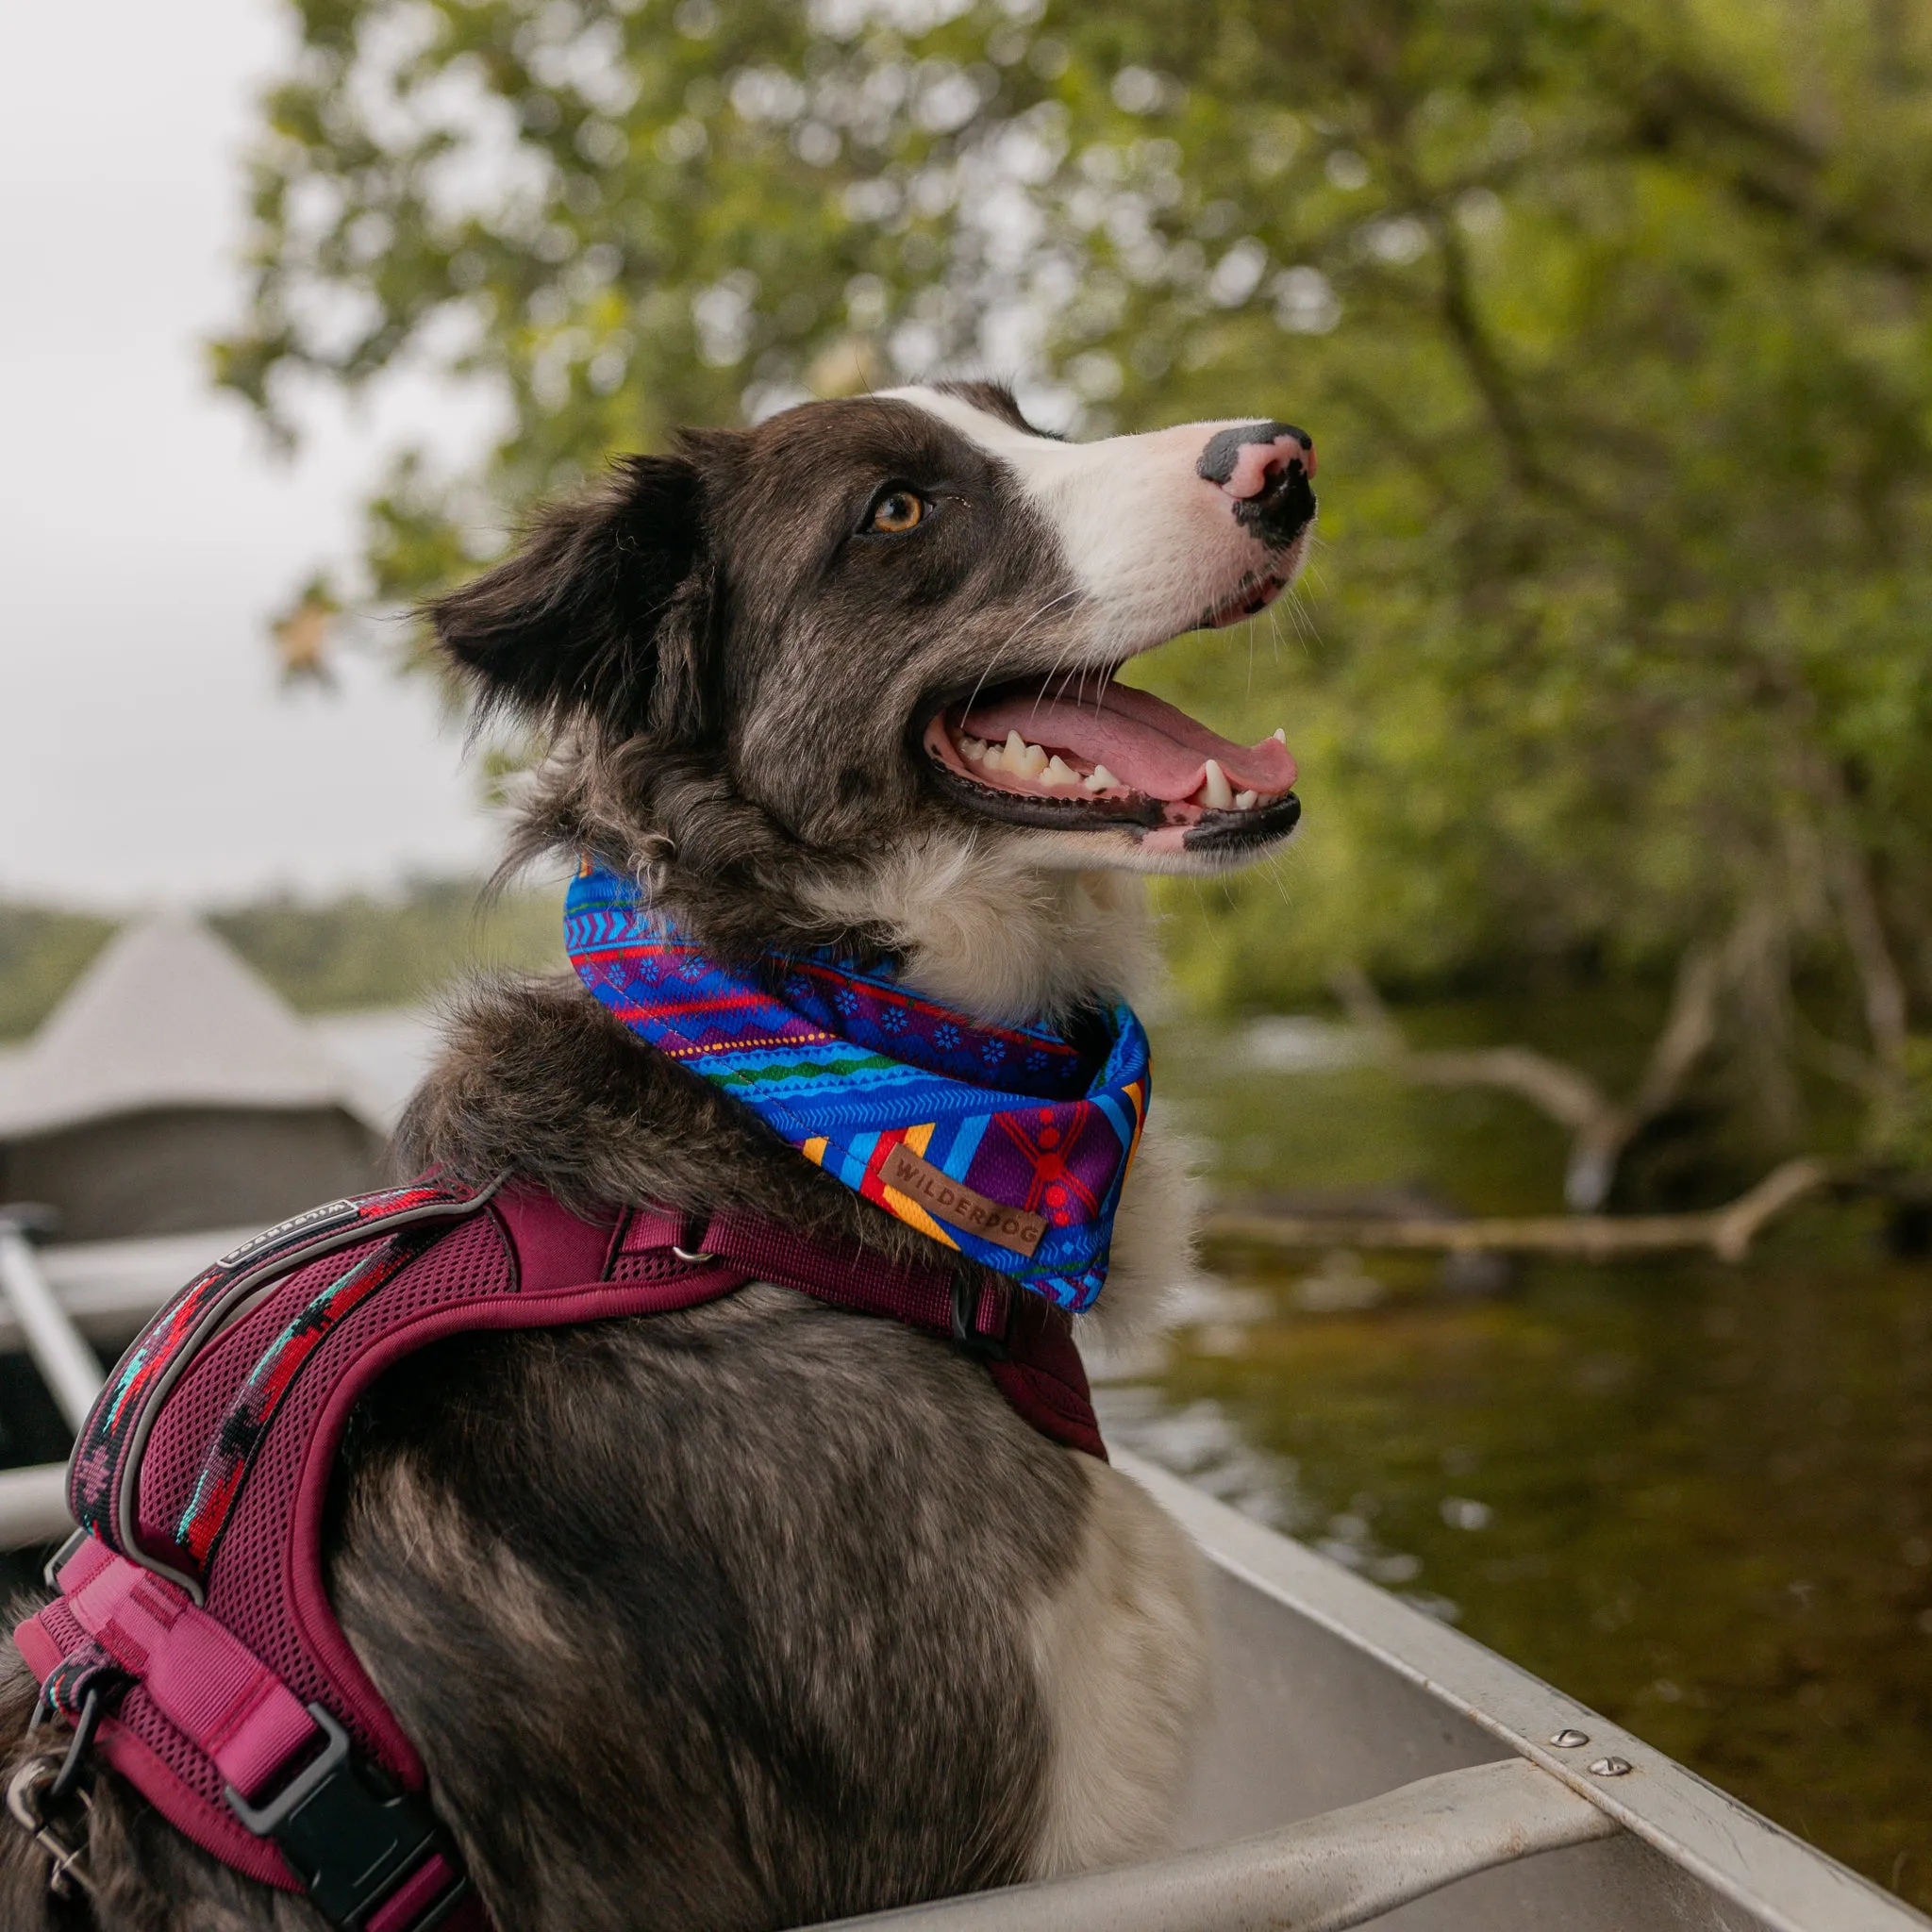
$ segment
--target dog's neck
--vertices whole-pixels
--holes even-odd
[[[1010,854],[948,843],[910,844],[848,885],[820,880],[806,890],[815,912],[844,926],[883,935],[911,988],[978,1021],[1061,1020],[1082,1008],[1136,998],[1152,982],[1154,957],[1142,882],[1131,874],[1016,866]]]
[[[412,1100],[394,1141],[399,1173],[436,1168],[475,1184],[513,1170],[588,1212],[602,1204],[648,1202],[699,1211],[734,1207],[828,1241],[854,1243],[905,1262],[931,1259],[931,1243],[777,1141],[748,1111],[640,1041],[569,974],[546,979],[483,981],[449,1005],[443,1052]],[[802,918],[824,933],[864,933],[896,951],[908,984],[941,1003],[987,1022],[1065,1017],[1083,1006],[1136,995],[1152,982],[1153,954],[1141,881],[1128,874],[1014,866],[1011,857],[953,845],[932,851],[908,848],[868,869],[863,885],[841,889],[820,875],[779,918],[782,925]],[[1115,1257],[1104,1301],[1110,1326],[1135,1327],[1187,1272],[1190,1217],[1185,1168],[1152,1131],[1145,1134],[1116,1224]]]

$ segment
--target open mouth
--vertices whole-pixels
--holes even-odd
[[[1299,818],[1300,806],[1291,790],[1297,771],[1280,732],[1248,747],[1232,742],[1151,693],[1119,685],[1109,671],[1099,682],[1039,679],[1006,684],[938,710],[924,726],[923,747],[949,791],[974,809],[1009,822],[1065,828],[1136,827],[1150,849],[1190,850],[1259,842],[1282,837]],[[1239,617],[1263,590],[1256,586],[1229,612]]]

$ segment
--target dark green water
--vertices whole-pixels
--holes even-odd
[[[1885,1258],[1872,1219],[1850,1209],[1796,1216],[1740,1267],[1680,1258],[1615,1267],[1531,1262],[1498,1293],[1457,1292],[1424,1257],[1310,1257],[1276,1270],[1228,1274],[1180,1331],[1164,1368],[1107,1395],[1113,1432],[1404,1594],[1600,1709],[1919,1907],[1932,1908],[1932,1266]],[[1253,1040],[1169,1027],[1156,1041],[1158,1104],[1193,1140],[1220,1191],[1421,1185],[1470,1210],[1546,1210],[1556,1206],[1560,1145],[1535,1115],[1505,1097],[1407,1090],[1364,1070],[1299,1072],[1258,1066]]]

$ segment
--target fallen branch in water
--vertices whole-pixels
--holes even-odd
[[[1680,965],[1669,1012],[1635,1091],[1625,1103],[1615,1100],[1580,1069],[1523,1044],[1458,1051],[1413,1049],[1372,981],[1357,967],[1336,974],[1332,989],[1353,1021],[1396,1075],[1422,1084],[1454,1087],[1485,1086],[1514,1092],[1568,1131],[1572,1139],[1564,1187],[1566,1201],[1577,1211],[1599,1209],[1608,1195],[1623,1154],[1642,1128],[1674,1104],[1686,1081],[1716,1038],[1719,1000],[1728,973],[1735,976],[1766,942],[1765,921],[1755,916],[1744,921],[1724,955],[1694,947]]]
[[[1295,1250],[1350,1248],[1441,1252],[1529,1252],[1603,1259],[1630,1255],[1703,1248],[1727,1261],[1740,1261],[1768,1223],[1839,1176],[1834,1165],[1813,1156],[1786,1160],[1740,1198],[1721,1208],[1700,1212],[1639,1216],[1574,1215],[1468,1219],[1423,1219],[1284,1215],[1224,1210],[1209,1215],[1202,1232],[1207,1244]]]

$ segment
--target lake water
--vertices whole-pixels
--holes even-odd
[[[1419,1257],[1320,1254],[1212,1276],[1190,1292],[1173,1342],[1102,1392],[1111,1433],[1421,1605],[1591,1705],[1919,1907],[1932,1908],[1932,1266],[1886,1258],[1871,1213],[1832,1208],[1794,1216],[1740,1266],[1679,1257],[1612,1266],[1529,1261],[1502,1282]],[[1157,1029],[1157,1101],[1221,1193],[1412,1188],[1471,1211],[1554,1210],[1561,1143],[1532,1112],[1504,1096],[1409,1089],[1347,1060],[1347,1041],[1312,1024],[1274,1022],[1241,1035],[1172,1025]]]

